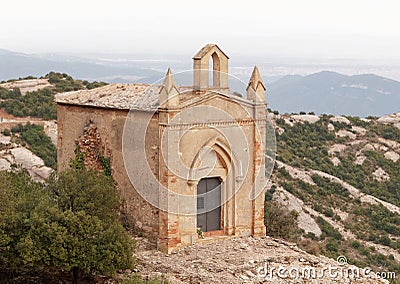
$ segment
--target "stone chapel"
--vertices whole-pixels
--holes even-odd
[[[121,193],[126,218],[147,236],[155,241],[159,249],[168,253],[180,247],[211,238],[222,238],[232,236],[265,236],[264,215],[265,159],[266,143],[266,89],[256,66],[253,71],[244,98],[233,94],[229,88],[228,57],[216,44],[207,44],[193,56],[192,86],[179,86],[169,68],[163,81],[152,85],[142,84],[111,84],[96,89],[75,91],[56,95],[58,114],[58,170],[66,169],[78,153],[83,153],[83,163],[89,168],[104,170],[106,164]]]

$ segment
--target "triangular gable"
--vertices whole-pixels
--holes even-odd
[[[194,55],[193,59],[201,59],[214,48],[215,48],[219,51],[228,59],[230,58],[215,44],[207,44],[199,51]]]

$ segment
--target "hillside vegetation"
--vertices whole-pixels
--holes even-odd
[[[58,168],[57,167],[57,150],[55,146],[52,142],[50,138],[46,135],[42,126],[28,123],[24,125],[19,124],[11,129],[12,140],[17,143],[28,148],[32,152],[43,160],[45,165],[54,169]]]
[[[277,145],[277,163],[266,198],[266,224],[270,234],[297,242],[299,246],[314,254],[323,254],[333,258],[344,254],[350,263],[361,267],[370,266],[376,271],[382,270],[400,272],[400,192],[400,130],[396,115],[393,123],[387,123],[385,119],[371,118],[321,116],[307,115],[279,115],[276,111],[273,119],[276,125]],[[282,204],[289,207],[289,215],[287,210],[277,215],[285,222],[276,221],[277,217],[272,218]],[[276,224],[291,224],[289,233]],[[291,227],[297,223],[299,228]]]
[[[105,85],[107,83],[101,82],[91,82],[73,79],[70,75],[52,72],[51,72],[41,78],[48,80],[52,87],[41,89],[36,91],[28,92],[24,95],[22,95],[19,89],[7,89],[0,86],[0,108],[4,108],[8,113],[18,117],[24,117],[28,116],[41,118],[49,120],[58,118],[57,117],[56,103],[54,101],[54,95],[58,93],[86,89],[91,89]],[[21,80],[29,79],[33,79],[36,77],[29,77],[25,78],[21,78]],[[13,82],[18,80],[10,80],[6,82]]]

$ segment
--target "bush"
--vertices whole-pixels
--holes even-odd
[[[355,248],[353,249],[358,249],[362,246],[360,242],[358,241],[354,241],[351,243],[351,247]]]
[[[317,236],[312,232],[308,232],[308,233],[304,235],[304,238],[309,238],[313,240],[317,240]]]
[[[4,88],[0,87],[0,98],[3,99],[15,99],[21,96],[21,94],[20,89],[16,88],[17,89],[8,90]]]
[[[386,139],[393,140],[399,143],[400,143],[400,129],[399,129],[392,125],[378,125],[373,128],[373,130],[380,136],[381,136]]]
[[[266,191],[265,196],[265,201],[272,201],[273,197],[274,192],[275,194],[276,189],[276,185],[272,185],[270,189]]]
[[[0,271],[12,271],[16,273],[47,268],[57,268],[64,271],[71,271],[76,284],[80,273],[112,275],[119,269],[132,268],[133,242],[118,220],[118,212],[120,204],[120,198],[111,178],[97,172],[71,169],[63,172],[58,176],[52,175],[45,185],[33,182],[26,171],[12,172],[0,172],[0,197],[2,201],[0,205]]]
[[[265,214],[264,218],[266,229],[266,234],[273,237],[282,238],[291,241],[295,241],[299,237],[298,218],[298,214],[295,210],[289,211],[276,201],[272,201],[268,202],[265,202]]]
[[[379,240],[379,243],[386,246],[390,246],[391,242],[390,238],[388,236],[384,235],[385,236],[381,236]]]
[[[318,216],[316,221],[320,228],[323,234],[321,236],[322,239],[327,237],[331,237],[337,240],[341,240],[342,238],[341,234],[335,228],[322,218],[323,217]]]
[[[10,136],[11,134],[10,130],[8,129],[4,129],[4,131],[2,132],[4,136]]]
[[[337,252],[338,250],[338,244],[333,242],[328,242],[326,245],[326,249],[331,252]]]
[[[280,126],[283,126],[285,124],[285,120],[281,118],[280,118],[276,120],[276,124]]]
[[[330,208],[325,208],[323,212],[324,215],[328,217],[333,217],[334,215],[334,213],[332,209]]]
[[[326,142],[335,140],[335,135],[327,130],[326,126],[322,120],[312,124],[308,123],[302,124],[298,123],[292,126],[292,127],[286,124],[278,124],[286,130],[281,135],[277,135],[277,158],[283,162],[297,167],[301,166],[305,168],[319,168],[322,170],[329,168],[335,168],[329,158],[326,146]]]

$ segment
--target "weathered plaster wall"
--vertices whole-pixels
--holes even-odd
[[[138,193],[133,187],[125,169],[123,157],[122,141],[124,126],[128,112],[123,110],[118,110],[66,105],[58,104],[58,169],[63,170],[69,166],[70,159],[75,157],[76,141],[83,135],[85,127],[89,125],[95,125],[100,136],[106,152],[110,155],[110,162],[112,169],[112,175],[118,186],[121,189],[122,197],[125,201],[125,209],[128,216],[133,224],[143,230],[145,234],[157,239],[159,226],[158,209],[147,203]],[[145,151],[149,158],[149,164],[154,174],[158,176],[158,162],[156,157],[158,157],[158,120],[156,117],[152,122],[146,137],[150,147]],[[141,122],[140,111],[135,118],[138,124]],[[135,157],[127,157],[131,159],[135,159]]]

